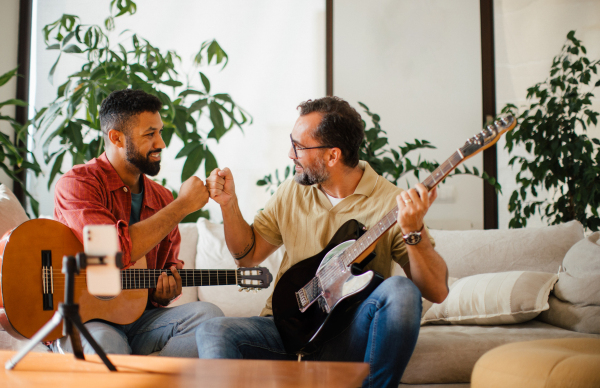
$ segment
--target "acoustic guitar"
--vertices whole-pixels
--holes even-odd
[[[325,248],[317,255],[299,262],[286,271],[277,283],[272,298],[274,321],[287,351],[291,353],[309,353],[333,335],[342,331],[349,323],[348,317],[360,304],[384,279],[373,271],[360,272],[370,259],[378,241],[397,221],[399,208],[396,207],[368,230],[356,220],[350,220],[341,226]],[[430,191],[462,162],[494,144],[501,135],[515,127],[516,121],[512,115],[504,115],[469,140],[434,171],[423,183]]]
[[[33,219],[6,233],[0,241],[0,323],[5,330],[14,337],[20,339],[30,339],[53,315],[58,308],[58,304],[64,301],[65,275],[61,273],[62,261],[65,255],[73,256],[79,252],[83,252],[83,247],[70,228],[57,221],[45,219]],[[138,260],[132,268],[121,271],[122,292],[116,297],[99,297],[89,294],[87,290],[85,269],[75,277],[74,301],[80,305],[80,313],[83,323],[96,318],[119,324],[129,324],[138,319],[146,308],[149,288],[155,288],[156,281],[163,271],[172,276],[171,270],[145,268],[145,260]],[[266,267],[232,269],[179,269],[183,287],[236,285],[243,289],[259,289],[268,288],[272,280],[272,276]],[[43,339],[48,342],[62,337],[62,324]]]

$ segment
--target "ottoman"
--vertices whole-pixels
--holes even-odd
[[[600,339],[565,338],[561,339],[542,340],[512,343],[500,346],[485,353],[476,363],[471,378],[471,388],[498,387],[558,388],[563,387],[600,387]]]

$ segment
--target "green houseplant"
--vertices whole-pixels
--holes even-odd
[[[587,135],[589,125],[597,125],[598,112],[591,110],[594,87],[600,86],[600,80],[593,82],[598,76],[598,67],[600,60],[590,61],[585,55],[587,50],[575,36],[575,31],[569,31],[566,42],[552,63],[549,78],[529,88],[526,93],[529,103],[518,117],[518,128],[506,134],[506,148],[512,156],[508,164],[517,168],[516,181],[520,186],[510,197],[508,210],[513,214],[508,227],[517,228],[526,226],[528,219],[537,213],[552,225],[578,219],[588,230],[597,231],[600,227],[600,218],[598,212],[600,205],[600,187],[597,180],[600,175],[600,141]],[[503,112],[517,113],[519,109],[512,103],[504,107]],[[515,146],[524,146],[526,154],[521,149]]]
[[[428,140],[415,139],[413,143],[406,142],[397,149],[390,147],[386,132],[382,128],[380,124],[381,119],[379,115],[372,112],[364,103],[358,102],[371,120],[370,128],[363,119],[363,124],[365,128],[365,138],[359,151],[360,160],[367,161],[374,170],[395,185],[405,176],[412,173],[419,180],[423,171],[431,172],[439,166],[439,162],[422,159],[419,154],[416,160],[409,157],[411,152],[421,149],[436,149]],[[295,171],[292,166],[288,166],[281,175],[277,169],[274,173],[266,175],[255,183],[259,186],[265,186],[267,191],[274,192],[277,187]],[[460,174],[466,174],[480,177],[495,187],[496,191],[501,191],[501,187],[494,177],[490,177],[485,171],[481,175],[476,167],[470,169],[465,164],[456,168],[448,177]],[[408,179],[405,184],[410,187]]]
[[[30,124],[29,121],[24,124],[19,123],[13,118],[4,114],[0,113],[0,120],[9,123],[14,130],[15,136],[13,141],[5,133],[0,132],[0,168],[17,184],[21,186],[27,197],[29,197],[32,211],[36,217],[39,215],[39,204],[26,189],[25,182],[19,178],[18,174],[23,171],[30,170],[37,176],[41,173],[41,169],[33,153],[21,144],[27,144]],[[26,102],[19,99],[10,99],[5,101],[0,102],[0,109],[9,106],[27,106]],[[17,68],[4,74],[0,75],[0,88],[17,75]]]
[[[207,176],[217,165],[216,158],[205,143],[209,137],[217,141],[234,127],[242,128],[252,121],[251,116],[234,102],[230,95],[224,93],[212,94],[210,81],[203,72],[198,72],[196,79],[203,85],[198,89],[189,83],[195,78],[188,78],[184,84],[178,67],[182,61],[175,51],[162,51],[147,40],[127,30],[120,32],[119,37],[130,35],[129,44],[115,43],[110,38],[114,36],[116,19],[125,14],[133,15],[137,8],[135,2],[128,0],[112,0],[110,4],[111,14],[105,21],[104,26],[82,24],[77,16],[66,15],[42,28],[47,49],[58,51],[57,58],[49,73],[50,81],[64,56],[69,55],[83,59],[84,63],[80,70],[68,76],[68,80],[57,88],[57,97],[49,106],[41,109],[36,125],[39,139],[43,139],[44,162],[52,165],[48,181],[48,188],[60,172],[65,155],[70,155],[74,164],[80,164],[100,155],[104,149],[98,114],[99,104],[112,91],[127,88],[141,89],[158,97],[164,105],[160,113],[164,124],[163,138],[168,147],[174,134],[182,140],[183,145],[176,157],[185,159],[181,175],[182,182],[193,175],[203,164]],[[214,39],[200,44],[200,49],[194,59],[194,66],[221,64],[223,69],[228,61],[228,55]],[[206,212],[199,211],[185,221],[192,221],[199,216],[207,216]]]

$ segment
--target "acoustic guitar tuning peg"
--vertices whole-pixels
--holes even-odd
[[[250,289],[249,288],[245,288],[246,292],[250,292]]]
[[[243,287],[239,287],[238,290],[238,292],[241,292],[245,289]]]

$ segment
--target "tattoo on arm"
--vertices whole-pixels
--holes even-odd
[[[251,231],[251,242],[246,246],[242,252],[233,254],[234,259],[239,260],[243,258],[248,255],[248,254],[253,248],[255,244],[255,238],[254,234],[253,225],[250,225]]]

